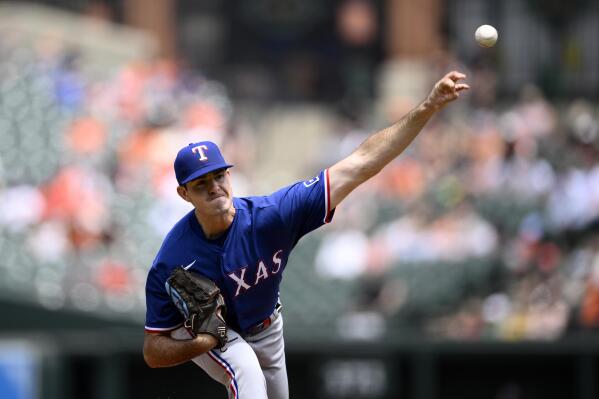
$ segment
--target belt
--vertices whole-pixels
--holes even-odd
[[[271,315],[266,318],[260,322],[253,326],[248,329],[243,336],[248,336],[255,335],[265,330],[278,318],[282,308],[282,305],[279,303],[277,303],[274,310]]]

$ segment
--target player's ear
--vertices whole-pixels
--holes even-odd
[[[188,202],[191,202],[189,198],[186,185],[180,185],[178,186],[177,187],[177,192],[180,197],[184,200]]]

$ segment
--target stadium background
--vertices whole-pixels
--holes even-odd
[[[599,2],[588,0],[570,0],[567,7],[558,0],[384,0],[124,1],[51,0],[0,3],[0,397],[9,399],[52,398],[175,398],[224,397],[224,390],[192,365],[150,370],[142,360],[145,274],[166,230],[189,208],[176,196],[171,162],[178,147],[201,138],[217,141],[233,164],[235,195],[262,194],[313,174],[349,153],[368,133],[394,121],[424,97],[434,81],[451,68],[465,71],[473,90],[434,119],[406,152],[340,206],[334,223],[303,239],[290,260],[283,287],[291,394],[295,398],[598,398],[599,324],[599,106]],[[484,22],[498,27],[500,37],[496,48],[480,49],[472,39],[475,28]]]

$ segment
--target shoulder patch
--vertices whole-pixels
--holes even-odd
[[[319,181],[319,178],[320,177],[316,176],[311,179],[303,182],[304,186],[307,188],[313,185]]]

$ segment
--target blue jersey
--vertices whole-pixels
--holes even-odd
[[[334,212],[329,205],[328,169],[311,180],[290,185],[268,196],[234,198],[233,202],[236,212],[225,241],[220,245],[206,238],[193,210],[184,216],[167,235],[150,269],[146,283],[146,330],[150,332],[170,331],[182,325],[183,319],[166,292],[165,281],[175,267],[182,266],[191,271],[201,274],[214,281],[219,287],[227,305],[226,323],[232,328],[242,333],[265,319],[273,312],[278,300],[280,283],[290,252],[302,236],[330,221]]]

